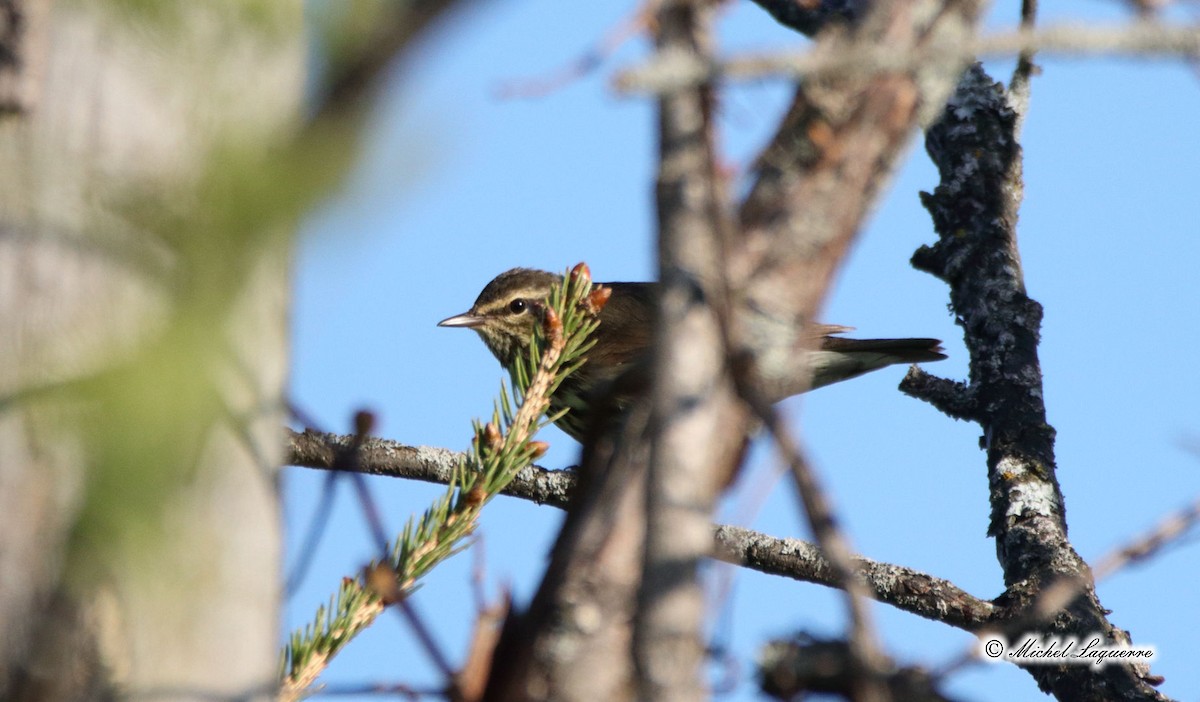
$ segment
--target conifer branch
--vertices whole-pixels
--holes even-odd
[[[543,420],[552,392],[580,363],[590,345],[589,337],[598,325],[598,308],[587,266],[579,263],[552,292],[530,354],[514,371],[512,395],[504,384],[489,423],[474,422],[475,435],[470,448],[454,470],[445,493],[417,520],[410,519],[387,556],[369,564],[359,576],[344,578],[339,591],[331,597],[328,607],[319,607],[312,622],[293,634],[281,654],[281,701],[290,702],[304,696],[331,659],[357,634],[366,628],[391,604],[412,593],[420,579],[436,566],[465,547],[463,540],[475,530],[482,507],[514,480],[518,472],[547,450],[546,444],[532,440],[537,431],[552,419]],[[516,411],[512,399],[518,399]]]

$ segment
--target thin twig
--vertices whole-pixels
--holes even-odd
[[[855,680],[863,685],[861,699],[889,699],[883,680],[888,665],[887,658],[879,646],[867,601],[871,596],[855,565],[849,540],[838,527],[830,504],[797,439],[792,435],[777,409],[757,396],[751,387],[741,387],[742,394],[776,443],[777,448],[792,471],[802,501],[809,526],[839,585],[846,593],[846,603],[850,620],[849,650],[852,657],[862,668],[863,675]]]
[[[1024,116],[1027,113],[1031,78],[1035,69],[1033,61],[1036,49],[1032,48],[1024,48],[1019,52],[1017,64],[1009,84],[1009,90],[1014,107],[1019,115],[1019,120],[1015,130],[1019,137]],[[1036,23],[1038,0],[1022,0],[1020,28],[1022,32],[1032,32]]]
[[[326,475],[321,492],[320,498],[298,552],[297,560],[286,580],[285,592],[288,597],[294,594],[306,575],[321,539],[325,532],[332,509],[337,484],[342,472],[331,472]]]
[[[432,662],[446,680],[453,678],[454,670],[448,657],[437,642],[431,630],[417,611],[410,597],[396,597],[395,603],[397,611],[402,620],[411,630]],[[366,484],[365,476],[354,472],[351,477],[363,513],[380,554],[380,563],[390,561],[390,544],[377,506]]]
[[[1200,520],[1200,497],[1192,503],[1162,519],[1157,526],[1145,534],[1137,536],[1098,559],[1092,573],[1096,583],[1116,574],[1128,566],[1151,558],[1168,546],[1177,542]],[[1037,627],[1065,608],[1079,595],[1095,584],[1081,578],[1061,578],[1039,593],[1023,616],[996,619],[1004,622],[1003,630],[1007,632],[1023,632]],[[942,679],[976,662],[979,658],[977,644],[973,644],[938,667],[934,677]],[[1164,680],[1159,676],[1150,676],[1147,680],[1155,684]],[[978,632],[980,636],[985,635],[985,629]]]
[[[621,46],[646,28],[647,20],[647,10],[643,7],[638,7],[631,15],[624,18],[615,26],[608,30],[598,42],[565,66],[541,78],[509,81],[496,91],[500,99],[529,98],[536,98],[545,96],[568,85],[572,82],[580,79],[597,68]]]
[[[1184,508],[1165,517],[1150,531],[1133,539],[1098,559],[1092,570],[1094,580],[1098,582],[1119,572],[1132,564],[1145,561],[1181,538],[1200,521],[1200,497]],[[1068,605],[1087,584],[1077,579],[1063,579],[1056,582],[1041,593],[1035,601],[1032,616],[1038,620],[1043,620]]]
[[[1012,128],[1013,138],[1019,142],[1030,106],[1032,83],[1032,78],[1036,68],[1033,60],[1036,50],[1031,47],[1021,49],[1008,88],[1008,101],[1014,113],[1015,118]],[[1007,178],[1007,186],[1004,190],[1004,204],[1002,218],[1015,223],[1018,219],[1024,193],[1023,158],[1019,156],[1011,161]],[[1028,33],[1034,31],[1038,0],[1022,0],[1021,11],[1021,31]],[[1014,255],[1019,261],[1019,251],[1014,246]]]
[[[446,679],[451,679],[454,672],[448,657],[434,638],[432,632],[418,613],[409,598],[399,596],[390,593],[388,599],[394,599],[401,619],[412,631],[430,659]],[[366,483],[364,475],[356,471],[348,470],[361,510],[380,555],[380,562],[385,563],[390,560],[391,546],[380,512]],[[336,461],[343,469],[350,469],[357,463],[362,445],[369,436],[376,422],[375,416],[368,411],[360,410],[354,416],[355,432],[349,446],[338,454]]]

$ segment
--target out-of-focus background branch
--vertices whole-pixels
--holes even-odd
[[[311,118],[303,120],[308,61],[303,6],[288,2],[147,3],[15,1],[0,4],[0,152],[5,162],[0,210],[0,322],[5,369],[0,378],[0,573],[0,697],[15,700],[106,699],[116,694],[170,698],[266,698],[276,686],[281,549],[277,479],[288,367],[289,262],[298,219],[341,179],[352,159],[371,86],[409,40],[449,3],[375,7],[372,36],[357,36],[328,68],[330,89],[316,98]]]

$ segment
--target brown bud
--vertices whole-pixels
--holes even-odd
[[[612,295],[612,288],[601,286],[596,286],[585,299],[585,306],[588,313],[592,315],[598,315],[605,306]]]
[[[355,435],[362,437],[369,435],[372,431],[376,422],[376,418],[373,412],[364,409],[356,412],[353,419]]]
[[[400,599],[400,590],[396,573],[392,568],[385,564],[377,563],[366,567],[364,574],[364,584],[366,589],[376,595],[386,605],[392,604]]]
[[[544,455],[548,450],[550,446],[547,442],[541,441],[529,441],[527,444],[531,451],[530,459],[537,459]]]
[[[482,506],[487,497],[486,491],[481,487],[477,485],[467,491],[464,497],[465,503],[472,508],[477,508]]]
[[[543,327],[548,343],[552,346],[559,344],[562,338],[563,328],[561,320],[555,311],[550,308],[546,308],[543,317]]]
[[[485,447],[491,450],[495,450],[502,444],[502,438],[498,428],[493,422],[489,422],[484,426],[483,433]]]
[[[590,270],[586,263],[580,262],[571,269],[570,276],[572,282],[577,282],[581,281],[586,283],[591,281],[591,277]]]
[[[811,122],[808,126],[807,134],[809,139],[816,148],[820,151],[826,151],[832,147],[836,136],[836,134],[829,122],[818,119]]]

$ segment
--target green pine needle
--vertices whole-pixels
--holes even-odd
[[[548,302],[563,324],[560,355],[548,361],[544,356],[549,343],[543,330],[538,331],[527,357],[513,366],[511,392],[507,383],[502,383],[489,424],[501,433],[499,442],[491,444],[488,427],[477,420],[473,421],[474,436],[463,462],[456,467],[445,493],[416,520],[409,519],[384,562],[394,571],[400,596],[408,596],[434,567],[470,545],[464,539],[475,530],[480,509],[511,482],[522,468],[529,464],[537,450],[529,444],[538,430],[562,416],[543,417],[549,396],[569,374],[583,363],[582,355],[593,345],[590,336],[600,322],[584,304],[593,287],[587,278],[567,275],[551,294]],[[339,591],[330,599],[329,606],[320,606],[311,622],[291,635],[281,654],[282,700],[301,698],[339,650],[374,621],[384,608],[381,596],[369,588],[364,575],[344,579]],[[542,412],[525,420],[528,426],[517,426],[521,408],[529,401],[541,402]],[[543,396],[531,398],[526,395],[539,379],[547,389]]]

